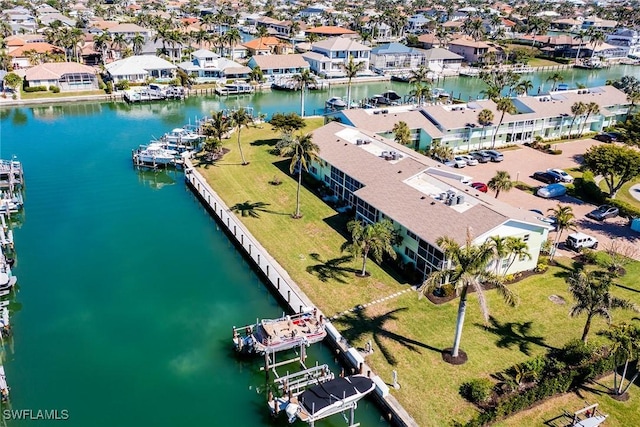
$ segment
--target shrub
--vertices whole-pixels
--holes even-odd
[[[127,80],[123,80],[119,82],[118,81],[115,85],[115,88],[118,90],[126,90],[130,88],[130,84]]]
[[[454,286],[450,283],[448,283],[443,285],[439,288],[440,290],[440,296],[445,297],[450,297],[454,296],[456,292]]]
[[[105,90],[106,94],[111,94],[113,91],[113,85],[112,81],[108,81],[106,84]]]
[[[493,382],[485,378],[473,379],[462,384],[459,392],[462,397],[473,403],[483,403],[488,401],[492,394],[494,385]]]
[[[581,256],[582,260],[585,264],[589,264],[592,265],[597,264],[598,260],[598,256],[597,252],[591,249],[585,248],[584,247],[581,251]]]
[[[35,92],[43,92],[47,91],[47,87],[45,86],[29,86],[24,88],[24,91],[28,93]]]
[[[557,149],[553,150],[549,150],[549,153],[553,155],[561,155],[563,152],[564,151],[560,149]]]
[[[630,218],[636,217],[640,217],[640,209],[637,208],[626,202],[620,200],[612,199],[607,199],[606,202],[619,208],[620,216]]]
[[[581,178],[576,178],[574,181],[573,195],[578,198],[585,201],[600,204],[605,201],[605,196],[594,180],[592,172],[586,170]]]
[[[49,90],[53,93],[58,93],[60,92],[60,88],[57,86],[53,86],[53,85],[49,87]]]
[[[542,273],[548,270],[548,265],[546,261],[539,261],[537,265],[534,270],[537,273]]]

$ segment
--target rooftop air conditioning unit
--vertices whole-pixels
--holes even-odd
[[[364,139],[364,144],[370,144],[372,141],[370,139],[366,139],[365,141]]]
[[[362,139],[357,139],[356,141],[356,145],[358,145],[358,146],[363,144],[364,143]]]

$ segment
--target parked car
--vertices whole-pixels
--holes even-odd
[[[598,245],[598,241],[593,237],[583,233],[578,232],[569,235],[566,240],[565,243],[568,248],[578,251],[584,248],[596,249]]]
[[[493,162],[500,162],[504,160],[504,158],[503,154],[497,151],[493,150],[485,150],[486,153],[490,156],[490,160]]]
[[[471,187],[481,192],[487,193],[488,191],[488,187],[485,183],[479,182],[474,182],[470,184]]]
[[[603,132],[598,134],[593,137],[596,140],[603,142],[609,143],[614,142],[618,140],[618,134],[610,132]]]
[[[619,216],[619,210],[617,207],[609,205],[601,205],[596,209],[590,212],[586,215],[587,217],[595,220],[602,221],[609,218],[613,218]]]
[[[447,166],[451,167],[455,167],[456,165],[454,161],[450,159],[441,159],[440,157],[436,156],[432,157],[437,161]]]
[[[538,171],[534,173],[533,172],[532,178],[545,183],[549,184],[556,183],[560,181],[560,178],[554,174],[549,173],[549,172]]]
[[[453,158],[454,166],[457,168],[463,168],[467,166],[467,164],[466,159],[465,159],[461,156],[456,156]]]
[[[548,198],[560,197],[566,194],[567,190],[565,186],[559,183],[554,183],[538,189],[536,193],[539,197]]]
[[[558,182],[572,183],[574,179],[572,176],[562,169],[555,168],[553,169],[549,169],[548,168],[547,173],[554,175],[558,178]]]
[[[457,157],[459,157],[465,160],[468,166],[473,166],[478,165],[479,161],[473,157],[469,155],[461,155]]]
[[[476,159],[479,163],[486,163],[490,161],[491,157],[483,150],[479,150],[481,151],[474,151],[469,153],[469,155]]]

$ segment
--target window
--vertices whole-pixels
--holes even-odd
[[[317,168],[315,166],[311,166],[311,173],[315,175],[317,175]]]
[[[525,236],[524,234],[523,241],[525,241],[525,242],[529,240],[530,235],[528,234],[526,234]]]
[[[407,236],[417,241],[418,240],[417,235],[412,232],[411,231],[407,229]]]

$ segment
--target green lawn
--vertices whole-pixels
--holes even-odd
[[[482,320],[475,295],[471,295],[461,345],[470,358],[464,366],[453,366],[441,361],[440,349],[452,346],[457,306],[456,300],[437,306],[412,291],[335,320],[334,324],[356,346],[363,346],[371,338],[375,352],[368,357],[368,363],[384,379],[390,383],[393,369],[397,371],[401,389],[393,392],[421,426],[449,426],[452,420],[466,421],[478,410],[459,396],[458,389],[468,379],[489,375],[535,355],[542,354],[549,348],[563,346],[570,338],[580,338],[584,319],[568,317],[570,302],[565,281],[572,260],[561,260],[564,265],[551,268],[547,274],[533,276],[511,286],[523,302],[515,309],[507,307],[493,290],[486,293],[493,320],[486,325]],[[302,219],[294,220],[296,182],[288,173],[289,161],[269,154],[278,137],[266,123],[263,128],[243,129],[241,134],[244,153],[250,164],[241,167],[235,134],[224,144],[230,151],[218,163],[201,165],[200,170],[228,205],[263,203],[262,210],[254,209],[258,217],[246,216],[241,218],[250,230],[285,268],[308,296],[329,316],[405,289],[409,286],[370,261],[368,267],[371,277],[359,280],[353,273],[361,265],[356,261],[339,259],[345,255],[339,249],[345,239],[341,233],[348,218],[337,213],[304,187],[301,193]],[[627,267],[629,273],[622,280],[624,287],[615,288],[615,294],[640,304],[640,262]],[[621,404],[618,416],[628,425],[640,424],[640,412],[633,398],[628,404]],[[320,127],[323,119],[311,119],[305,132]],[[553,294],[566,298],[567,304],[559,305],[548,299]],[[550,414],[564,407],[548,400]],[[614,314],[616,322],[631,318],[629,313]],[[597,319],[592,328],[594,332],[606,326],[605,322]],[[275,186],[268,182],[279,178],[283,184]],[[640,394],[638,386],[631,388],[632,395]],[[324,272],[323,280],[317,275]]]
[[[532,67],[551,67],[560,65],[562,65],[557,62],[547,59],[537,58],[533,58],[528,61],[527,65],[531,66]]]
[[[54,93],[49,91],[39,92],[27,92],[21,91],[20,97],[24,100],[35,99],[56,98],[60,98],[77,96],[100,95],[105,95],[105,90],[93,90],[91,91],[87,91],[65,92]]]
[[[633,185],[640,184],[640,177],[623,185],[617,193],[615,199],[625,202],[639,209],[640,209],[640,201],[631,196],[630,189]],[[598,185],[605,193],[608,193],[608,187],[605,181],[601,180]]]

